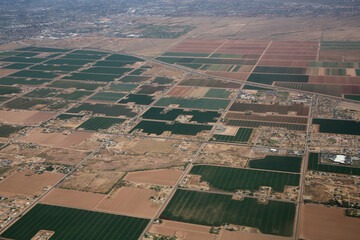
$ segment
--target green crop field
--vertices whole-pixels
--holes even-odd
[[[30,66],[33,64],[21,63],[15,63],[13,64],[8,65],[2,68],[6,69],[22,69]]]
[[[61,79],[77,80],[84,81],[88,81],[105,82],[110,82],[115,80],[115,79],[120,77],[120,75],[101,74],[89,73],[84,73],[80,72],[82,73],[73,73],[69,76],[67,76]]]
[[[231,195],[226,195],[202,192],[181,190],[176,191],[173,197],[163,212],[161,213],[160,218],[191,223],[218,227],[227,224],[232,224],[253,227],[259,229],[261,233],[285,236],[289,237],[293,235],[293,230],[296,208],[294,203],[275,201],[269,200],[267,204],[261,204],[257,203],[257,199],[249,198],[242,200],[233,200]]]
[[[112,74],[122,76],[123,74],[132,70],[134,69],[132,68],[121,68],[103,67],[94,67],[87,69],[81,72],[84,73],[95,73]]]
[[[28,63],[39,63],[44,61],[48,59],[44,58],[28,58],[24,57],[10,56],[12,57],[8,57],[1,60],[2,61],[7,62],[11,62]]]
[[[239,128],[235,136],[228,135],[214,134],[212,137],[211,141],[226,142],[247,142],[249,139],[253,130],[252,128]]]
[[[80,129],[91,130],[96,131],[100,129],[107,129],[111,127],[116,124],[120,124],[124,122],[126,120],[124,119],[114,118],[98,117],[94,117],[81,124],[79,127],[76,128]]]
[[[230,66],[231,65],[217,64],[212,64],[214,65],[210,65],[207,69],[207,70],[214,71],[226,71]]]
[[[84,97],[85,96],[91,95],[94,92],[86,91],[75,91],[71,93],[63,93],[58,95],[57,97],[60,98],[68,100],[77,100]]]
[[[40,89],[36,89],[33,91],[25,95],[27,97],[44,98],[53,96],[59,91],[57,90],[46,88],[42,88]]]
[[[54,48],[40,47],[36,47],[34,48],[26,51],[39,52],[59,52],[61,53],[70,51],[70,49],[64,49]]]
[[[50,71],[68,72],[78,70],[81,66],[63,65],[46,65],[42,64],[44,65],[37,65],[30,68],[32,70]]]
[[[300,175],[291,173],[276,172],[257,170],[236,168],[224,167],[205,165],[196,165],[191,169],[190,174],[201,175],[201,180],[210,183],[210,190],[219,190],[231,192],[235,192],[236,190],[241,189],[255,191],[259,190],[261,186],[267,186],[271,187],[276,192],[283,192],[286,185],[295,186],[299,186],[299,181]]]
[[[104,92],[99,92],[97,93],[88,99],[88,100],[103,101],[115,102],[117,101],[126,95],[127,94],[122,93]]]
[[[152,77],[140,76],[126,76],[122,78],[119,81],[127,83],[128,82],[132,82],[137,83],[146,81],[150,79]]]
[[[309,62],[308,66],[310,67],[314,67],[319,68],[319,67],[326,68],[355,68],[355,64],[357,63],[351,62],[330,62],[316,61],[314,62]]]
[[[108,55],[109,53],[97,51],[89,50],[76,50],[71,53],[78,54],[82,54],[97,55]]]
[[[360,50],[360,42],[346,41],[347,42],[341,41],[322,41],[320,47],[321,50],[329,49],[334,50]]]
[[[0,128],[0,137],[5,138],[9,137],[12,134],[18,131],[24,127],[13,126],[9,125],[1,125]]]
[[[214,98],[228,98],[231,93],[225,89],[221,89],[211,88],[205,95],[205,97]]]
[[[67,59],[59,58],[57,59],[53,59],[46,62],[45,64],[54,65],[65,65],[63,64],[74,66],[81,66],[89,63],[93,61],[91,60],[85,60],[71,59]]]
[[[194,136],[203,131],[207,131],[211,130],[212,126],[203,125],[189,124],[178,123],[168,124],[165,122],[153,121],[149,121],[143,120],[135,126],[130,132],[130,133],[136,130],[142,130],[142,132],[149,134],[153,134],[160,135],[164,133],[165,131],[169,131],[176,135],[192,135]]]
[[[55,232],[51,238],[52,240],[77,239],[84,239],[88,240],[93,239],[99,239],[116,240],[120,239],[133,240],[137,239],[150,221],[147,219],[137,218],[99,212],[63,207],[42,204],[38,204],[28,212],[1,235],[1,237],[19,240],[30,240],[40,230],[51,230]]]
[[[94,113],[95,114],[104,114],[107,116],[120,116],[133,117],[137,114],[135,112],[123,105],[117,105],[97,104],[84,103],[79,106],[73,108],[69,110],[68,109],[68,113],[79,113],[82,111],[89,111]]]
[[[117,84],[114,84],[110,85],[110,86],[109,90],[119,92],[129,92],[139,86],[138,84],[130,84],[121,83]]]
[[[103,57],[99,55],[93,55],[83,54],[79,54],[69,53],[62,57],[62,58],[73,59],[81,59],[94,60],[98,60]]]
[[[243,54],[232,54],[218,53],[214,53],[209,57],[214,58],[242,58],[243,56]]]
[[[3,77],[5,78],[0,78],[0,85],[13,85],[17,84],[26,85],[41,85],[47,82],[52,81],[50,80],[43,80],[33,79],[19,78]]]
[[[135,62],[126,62],[110,61],[99,61],[93,66],[100,67],[122,67],[129,64],[133,64]]]
[[[167,87],[165,86],[146,85],[142,85],[137,93],[140,94],[153,94],[157,92],[161,92]]]
[[[246,85],[242,88],[245,90],[251,90],[266,91],[272,91],[272,89],[264,88],[255,86],[247,85]]]
[[[324,164],[319,163],[319,154],[317,153],[311,153],[309,154],[308,165],[308,170],[312,170],[326,172],[339,173],[343,174],[360,175],[360,168],[349,167],[345,166],[332,165]]]
[[[17,77],[34,78],[46,78],[51,79],[57,77],[58,75],[53,73],[40,71],[24,70],[10,75],[10,77]]]
[[[33,57],[37,55],[38,55],[38,53],[32,52],[23,52],[18,54],[15,56],[29,57]]]
[[[4,102],[10,99],[10,97],[6,97],[0,96],[0,103]]]
[[[105,86],[103,84],[95,83],[89,83],[73,81],[62,81],[58,80],[58,81],[53,82],[49,85],[52,87],[57,88],[72,88],[88,90],[94,90],[101,86]]]
[[[131,94],[130,93],[127,97],[119,101],[120,104],[124,104],[134,102],[135,104],[144,105],[148,105],[152,103],[154,101],[154,97],[149,95]]]
[[[348,99],[359,101],[360,101],[360,95],[344,95],[345,98]]]
[[[266,158],[260,159],[250,160],[249,162],[249,166],[250,168],[261,169],[272,170],[290,172],[299,173],[301,169],[301,165],[302,159],[301,157],[287,156],[280,156],[268,155],[264,157]]]
[[[320,126],[320,132],[325,133],[348,134],[351,135],[360,135],[360,122],[356,121],[349,120],[345,120],[325,119],[320,119],[314,118],[313,120],[313,124],[319,124]]]
[[[40,104],[41,105],[48,105],[52,102],[50,100],[40,99],[19,98],[18,98],[15,99],[8,102],[4,105],[6,108],[19,109],[30,109],[35,106]]]
[[[260,83],[265,84],[272,85],[274,81],[283,82],[308,82],[309,76],[305,75],[296,75],[276,74],[268,74],[252,73],[248,79],[247,81],[252,82]]]
[[[162,84],[169,84],[173,82],[175,80],[164,77],[156,77],[154,81],[153,82],[153,83]]]
[[[236,120],[231,119],[226,122],[226,125],[231,126],[236,126],[252,128],[257,128],[261,126],[267,126],[279,128],[285,128],[289,130],[302,131],[306,131],[307,127],[307,125],[305,124],[291,124],[275,122],[256,121],[252,121]]]
[[[189,63],[191,64],[184,63],[180,63],[178,64],[189,68],[196,69],[198,69],[202,67],[202,64],[193,64]]]
[[[4,95],[8,94],[19,93],[21,92],[21,89],[17,87],[1,86],[0,87],[0,95]]]
[[[189,120],[199,123],[205,123],[214,122],[218,121],[216,119],[220,117],[222,115],[220,113],[213,111],[206,111],[206,112],[195,110],[190,111],[186,111],[182,109],[174,109],[170,110],[165,113],[161,113],[166,108],[152,107],[142,115],[142,118],[147,119],[163,120],[168,121],[173,121],[180,115],[190,115],[193,117]]]
[[[111,61],[115,61],[132,62],[142,62],[145,60],[136,57],[125,55],[118,54],[114,54],[110,56],[105,59]]]
[[[178,98],[171,97],[167,98],[163,98],[158,101],[155,105],[158,106],[162,106],[166,107],[172,104],[177,104],[182,108],[188,108],[207,109],[214,110],[225,109],[230,102],[229,100],[217,99],[204,99],[206,98],[198,99],[192,99]]]
[[[61,114],[55,118],[62,120],[67,120],[73,118],[81,118],[85,116],[83,115],[67,114]]]

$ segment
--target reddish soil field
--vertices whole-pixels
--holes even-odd
[[[341,86],[342,90],[342,93],[348,95],[360,95],[360,85],[343,85]]]
[[[307,67],[309,62],[310,61],[303,61],[285,60],[275,60],[261,59],[258,64],[260,66],[270,66],[287,67]]]
[[[360,50],[320,50],[319,59],[319,61],[336,61],[340,62],[355,61],[360,61]]]
[[[268,49],[266,52],[267,55],[291,55],[308,56],[317,56],[317,51],[302,51],[290,49],[288,50],[282,50]]]
[[[160,206],[160,204],[156,204],[148,199],[154,194],[154,190],[143,189],[131,187],[120,187],[113,195],[102,200],[95,209],[118,214],[122,214],[140,217],[147,218],[153,218]]]
[[[250,73],[242,72],[220,72],[206,71],[206,75],[207,74],[215,76],[223,77],[228,78],[239,80],[247,80],[247,77],[248,79]]]
[[[194,52],[205,53],[209,52],[210,53],[217,49],[222,44],[226,41],[224,40],[185,40],[173,48],[167,51],[172,52]]]
[[[95,206],[107,195],[88,192],[72,190],[63,189],[55,188],[48,193],[40,202],[48,204],[82,209],[94,210]]]
[[[241,50],[229,48],[221,48],[214,53],[234,54],[246,54],[261,55],[263,52],[263,50],[249,50],[247,49]]]
[[[289,106],[283,106],[278,104],[280,103],[271,104],[273,105],[267,104],[258,104],[242,103],[234,102],[230,108],[230,111],[240,111],[238,112],[252,111],[256,113],[260,113],[273,112],[281,114],[287,114],[290,112],[296,112],[298,116],[308,116],[309,112],[309,108],[301,104],[293,104]]]
[[[310,76],[309,79],[309,83],[313,83],[330,84],[351,85],[355,85],[360,84],[360,77],[341,76]]]
[[[186,97],[184,96],[191,97],[204,97],[205,95],[209,90],[209,88],[197,87],[175,87],[171,89],[166,95],[180,97]]]
[[[79,131],[75,131],[67,135],[60,133],[56,132],[52,133],[42,133],[43,129],[34,129],[26,136],[25,137],[21,137],[19,140],[26,142],[32,143],[36,143],[42,145],[59,147],[63,147],[65,148],[80,144],[82,142],[87,138],[88,138],[94,133]]]
[[[221,230],[219,236],[220,236],[220,240],[240,240],[238,239],[245,240],[284,240],[293,239],[279,236],[271,235],[260,234],[247,232],[233,231]]]
[[[226,114],[225,119],[230,119],[249,120],[259,121],[276,122],[298,124],[307,124],[307,118],[305,117],[299,117],[281,116],[277,116],[269,115],[265,116],[261,115],[247,115],[243,113],[238,113],[230,112]]]
[[[35,125],[42,122],[48,120],[58,114],[54,113],[36,111],[8,111],[0,110],[0,121],[4,123],[20,125]]]
[[[271,55],[265,54],[262,58],[262,59],[266,59],[283,60],[303,60],[314,61],[316,60],[316,56],[308,56],[290,55]]]
[[[173,96],[183,96],[188,90],[189,92],[190,87],[184,87],[176,86],[178,87],[173,87],[170,91],[166,93],[166,95]]]
[[[45,172],[41,174],[36,174],[29,170],[24,170],[24,171],[16,173],[8,177],[0,183],[0,195],[3,196],[29,195],[33,195],[37,193],[46,186],[52,186],[60,180],[64,175],[55,173]]]
[[[173,221],[165,220],[160,224],[153,224],[148,232],[153,233],[160,234],[170,236],[175,236],[184,240],[216,240],[218,235],[214,234],[210,234],[210,228],[211,227],[194,224],[185,223]]]
[[[153,170],[145,171],[131,172],[127,174],[124,178],[124,180],[126,180],[139,183],[143,183],[161,185],[167,185],[171,186],[175,185],[178,180],[182,174],[183,172],[179,170],[163,169],[159,169],[161,170]]]
[[[319,45],[319,42],[317,41],[273,41],[271,45],[272,46],[287,46],[292,47],[290,46],[297,47],[315,47]]]
[[[216,48],[217,47],[211,48],[212,47],[207,47],[201,48],[194,47],[190,48],[174,48],[168,51],[171,52],[178,52],[195,53],[209,53],[209,54],[215,50]]]
[[[360,229],[360,218],[346,217],[345,214],[345,209],[328,207],[310,204],[306,204],[302,206],[301,211],[299,229],[299,238],[306,239],[326,240],[330,240],[347,239],[345,240],[359,239]]]

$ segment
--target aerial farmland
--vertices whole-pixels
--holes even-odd
[[[356,239],[359,233],[360,135],[359,129],[360,105],[360,73],[359,56],[356,51],[360,46],[358,42],[185,39],[153,58],[141,55],[89,48],[64,48],[34,45],[0,52],[0,178],[0,224],[1,238],[21,240],[40,239],[181,239],[185,240],[278,239],[337,239],[344,235],[346,239]],[[334,228],[335,219],[343,229]]]

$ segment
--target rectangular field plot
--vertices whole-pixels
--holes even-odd
[[[21,91],[21,89],[16,87],[2,86],[0,86],[0,95],[4,95],[16,93],[20,93]]]
[[[254,72],[263,73],[273,73],[290,74],[300,74],[302,75],[306,74],[307,70],[306,68],[285,67],[279,67],[261,66],[257,66],[254,70]]]
[[[198,69],[202,67],[202,64],[198,64],[194,63],[194,64],[189,63],[191,64],[185,63],[180,63],[178,64],[189,68],[196,69]]]
[[[63,93],[58,95],[57,97],[60,98],[68,100],[77,100],[83,98],[83,97],[91,95],[94,92],[86,91],[74,91],[70,93]]]
[[[228,98],[231,93],[231,92],[228,91],[224,89],[220,89],[212,88],[205,94],[205,97],[212,98]]]
[[[359,101],[360,101],[360,95],[344,95],[345,98],[348,99]]]
[[[153,121],[149,121],[143,120],[135,126],[130,132],[130,133],[136,130],[142,130],[143,133],[160,135],[167,131],[171,132],[172,134],[179,135],[190,135],[194,136],[203,131],[210,131],[212,127],[212,126],[203,125],[189,124],[177,123],[169,124],[165,122]]]
[[[211,141],[226,142],[242,142],[244,143],[248,141],[250,137],[253,130],[252,128],[239,128],[236,133],[235,135],[213,134]]]
[[[120,116],[133,117],[137,114],[136,113],[126,106],[122,105],[116,105],[96,104],[84,103],[79,106],[73,108],[69,110],[68,109],[68,113],[79,113],[83,111],[95,113],[93,114],[103,114],[107,116]]]
[[[140,85],[136,84],[128,84],[121,83],[117,84],[111,84],[109,90],[119,92],[129,92],[133,90],[134,89]]]
[[[149,219],[144,219],[111,214],[63,207],[42,204],[38,204],[33,208],[1,235],[1,237],[19,240],[30,240],[41,230],[50,230],[55,232],[51,239],[105,239],[109,240],[122,239],[136,240],[140,235],[148,223]]]
[[[62,81],[58,80],[53,82],[49,85],[50,87],[59,88],[72,88],[88,90],[94,90],[101,86],[105,86],[103,84],[95,83],[89,83],[73,81]]]
[[[28,63],[39,63],[44,61],[48,59],[44,58],[32,58],[20,57],[13,56],[9,57],[6,58],[0,60],[2,61],[7,62],[11,62]]]
[[[145,60],[136,57],[125,55],[118,54],[114,54],[106,58],[106,60],[113,61],[117,61],[138,62],[142,62]]]
[[[179,52],[167,52],[162,55],[163,56],[176,56],[193,57],[208,57],[209,55],[209,53],[197,53],[193,52],[195,53]]]
[[[110,61],[97,61],[94,66],[97,67],[114,67],[112,68],[118,67],[116,68],[125,66],[129,64],[133,64],[135,62],[126,62]]]
[[[34,78],[46,78],[51,79],[57,77],[58,75],[53,73],[41,71],[24,70],[10,75],[10,77],[17,77]]]
[[[30,66],[33,64],[21,63],[15,63],[13,64],[8,65],[2,68],[6,69],[22,69]]]
[[[232,88],[237,89],[241,87],[242,85],[242,84],[231,82],[227,82],[218,80],[208,79],[185,79],[178,85],[183,86],[194,86],[205,87],[224,88]]]
[[[258,128],[263,126],[268,127],[284,128],[289,130],[302,131],[306,131],[307,127],[307,125],[303,124],[290,124],[284,123],[270,122],[256,121],[236,120],[231,119],[226,122],[226,125],[231,126],[249,127],[252,128]]]
[[[120,124],[124,122],[126,120],[124,119],[114,118],[98,117],[94,117],[81,124],[78,128],[77,126],[78,129],[91,130],[96,131],[100,129],[107,129],[111,127],[116,124]]]
[[[40,88],[42,89],[37,89],[25,95],[27,97],[44,98],[48,97],[55,96],[58,90],[51,89],[47,88]]]
[[[341,87],[340,85],[330,84],[318,84],[306,83],[286,82],[275,82],[275,86],[288,88],[292,89],[305,91],[329,95],[341,97],[342,96]]]
[[[102,67],[94,67],[87,69],[81,72],[86,73],[102,73],[106,74],[123,75],[125,73],[130,71],[134,69],[130,68],[120,68]]]
[[[42,64],[44,65],[37,65],[30,68],[32,70],[49,71],[67,72],[78,70],[81,66],[62,65],[48,65]]]
[[[156,77],[153,82],[154,83],[161,84],[159,85],[165,84],[169,84],[173,82],[174,80],[169,78],[163,77]]]
[[[108,55],[109,53],[97,51],[89,50],[78,50],[71,52],[74,54],[82,54],[97,55]]]
[[[249,198],[244,198],[244,200],[233,200],[231,196],[227,195],[209,193],[193,191],[177,190],[165,209],[161,214],[159,218],[211,226],[222,226],[226,224],[232,224],[258,228],[261,233],[278,235],[291,237],[293,233],[293,228],[296,208],[295,204],[286,202],[274,201],[270,201],[266,204],[261,204],[257,203],[257,199]]]
[[[17,85],[15,84],[24,85],[30,85],[32,86],[37,85],[41,85],[50,81],[52,80],[43,80],[33,79],[19,78],[3,77],[5,78],[0,78],[0,85]]]
[[[337,50],[360,50],[360,42],[355,42],[349,41],[345,42],[343,41],[322,41],[321,44],[320,49],[322,50],[326,49]]]
[[[4,105],[6,108],[19,109],[30,109],[36,106],[37,105],[45,105],[41,107],[43,107],[50,104],[53,101],[42,99],[35,99],[21,98],[17,98],[13,100],[8,102]]]
[[[97,60],[103,57],[99,55],[95,55],[81,54],[69,53],[62,57],[62,58],[73,59],[82,59]]]
[[[115,79],[120,77],[120,75],[112,75],[104,74],[86,73],[73,73],[69,76],[67,76],[62,79],[74,80],[87,81],[106,82],[110,82],[115,80]]]
[[[166,87],[167,86],[161,86],[147,85],[143,85],[139,88],[141,89],[136,93],[141,94],[154,94],[154,93],[163,91]]]
[[[151,104],[154,100],[154,97],[149,95],[133,94],[129,94],[127,97],[119,101],[120,104],[132,103],[132,102],[136,104],[143,105],[147,105]]]
[[[163,98],[158,101],[155,105],[158,106],[162,106],[166,107],[172,104],[179,105],[179,107],[184,108],[185,108],[208,109],[213,110],[225,109],[230,102],[230,100],[214,99],[204,99],[206,98],[198,99],[191,99],[177,98],[173,98],[169,97],[171,98]]]
[[[293,104],[289,106],[283,106],[278,103],[272,104],[273,105],[267,104],[258,104],[242,103],[236,102],[230,107],[230,111],[237,111],[242,112],[251,111],[255,113],[259,113],[274,112],[280,114],[287,114],[290,112],[296,112],[298,116],[308,116],[309,112],[309,107],[307,107],[302,104]]]
[[[313,124],[317,124],[321,125],[319,131],[323,133],[330,133],[343,134],[356,135],[360,135],[360,122],[356,121],[346,120],[324,119],[315,119],[317,118],[313,119]]]
[[[186,111],[182,109],[174,109],[167,111],[163,108],[156,107],[152,107],[146,112],[142,115],[142,118],[145,119],[163,120],[168,121],[173,121],[179,117],[181,115],[188,115],[192,116],[189,120],[190,122],[205,123],[214,122],[218,121],[216,119],[222,115],[220,113],[213,111],[200,111],[196,110]]]
[[[126,76],[122,78],[119,81],[126,83],[129,82],[137,83],[146,81],[150,79],[152,77],[140,76]]]
[[[295,124],[304,124],[306,125],[308,121],[308,118],[304,117],[281,116],[275,115],[266,115],[266,116],[254,114],[248,115],[243,113],[233,112],[228,112],[225,117],[225,119],[247,120],[261,121],[272,122],[284,123]]]
[[[249,163],[249,168],[260,169],[272,170],[288,172],[300,173],[302,159],[301,157],[287,156],[282,156],[268,155],[264,157],[266,158],[260,159],[250,160]]]
[[[305,75],[295,75],[275,74],[268,74],[252,73],[248,79],[247,81],[252,82],[260,83],[265,84],[272,85],[274,81],[283,82],[308,82],[309,78],[309,76]]]
[[[45,63],[45,64],[56,65],[65,65],[63,64],[74,66],[81,66],[89,63],[93,61],[94,60],[85,60],[71,59],[67,59],[60,58],[56,59],[53,59],[46,62]]]
[[[127,94],[122,93],[104,92],[98,92],[93,96],[88,99],[89,100],[99,101],[103,101],[116,102],[117,101],[126,95]]]
[[[360,175],[360,168],[356,168],[343,166],[332,165],[324,164],[320,164],[319,153],[312,153],[312,151],[309,155],[308,164],[308,168],[306,169],[310,170],[326,172],[338,173],[343,174]]]
[[[64,49],[56,48],[40,47],[35,47],[35,48],[28,50],[25,51],[38,52],[52,52],[56,53],[54,52],[62,53],[70,51],[70,49]]]
[[[255,191],[259,190],[261,186],[268,186],[272,188],[274,192],[283,192],[286,185],[295,186],[299,186],[299,181],[300,175],[298,174],[286,173],[247,169],[224,167],[205,165],[196,165],[191,169],[190,174],[197,175],[201,175],[201,181],[205,181],[209,183],[210,187],[210,190],[215,189],[231,192],[234,192],[239,189],[246,190]]]
[[[12,134],[16,132],[21,129],[22,129],[22,127],[18,127],[9,125],[0,125],[0,137],[8,138],[6,137],[8,137]]]

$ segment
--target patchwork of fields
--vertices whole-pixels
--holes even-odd
[[[174,46],[155,59],[181,68],[174,68],[130,55],[86,49],[79,50],[42,47],[26,47],[0,53],[0,69],[4,73],[0,78],[0,168],[2,205],[0,209],[4,217],[0,218],[0,237],[8,239],[31,239],[36,235],[52,235],[50,239],[163,239],[173,237],[188,239],[221,239],[229,233],[246,233],[254,239],[297,237],[304,204],[309,202],[324,203],[350,208],[359,197],[346,184],[358,181],[360,161],[355,157],[351,165],[320,160],[319,156],[325,151],[345,154],[356,149],[345,146],[350,142],[357,146],[359,139],[358,109],[355,101],[360,99],[360,59],[355,51],[360,49],[360,43],[300,41],[236,40],[205,40],[187,39]],[[322,108],[312,93],[338,97],[334,109],[341,105],[341,98],[351,99],[349,110],[340,112],[349,118],[342,119],[331,109]],[[309,150],[309,136],[327,140],[327,145],[319,145]],[[340,183],[335,186],[319,188],[319,194],[312,190],[314,178],[321,183]],[[341,186],[345,188],[341,201],[333,191]],[[323,112],[330,112],[332,119],[322,116]],[[334,176],[327,173],[335,174],[336,180],[322,179]],[[325,198],[318,202],[313,199],[320,196]],[[201,76],[190,71],[206,74]],[[341,143],[341,149],[334,142]],[[30,206],[29,211],[21,212]]]

